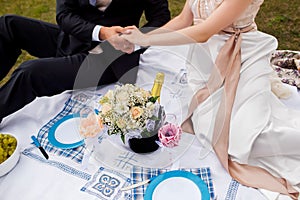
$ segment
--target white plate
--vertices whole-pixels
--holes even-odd
[[[72,114],[64,117],[55,123],[50,129],[48,135],[48,139],[51,144],[56,147],[63,149],[69,149],[78,147],[84,144],[84,140],[81,137],[79,133],[79,122],[80,118],[79,114]]]
[[[210,198],[207,185],[204,182],[200,177],[190,172],[177,170],[173,170],[175,171],[170,171],[162,174],[153,179],[147,188],[145,193],[144,200],[162,200],[166,199],[179,200],[187,199],[190,200],[209,200]]]

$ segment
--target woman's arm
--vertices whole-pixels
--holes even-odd
[[[183,17],[188,17],[189,20],[193,20],[190,16],[191,11],[187,2],[182,12],[177,19],[172,20],[160,29],[154,31],[147,35],[143,34],[135,27],[130,27],[130,30],[125,32],[126,33],[122,37],[133,43],[141,46],[160,45],[178,45],[199,42],[205,42],[213,35],[219,32],[234,22],[245,10],[250,4],[253,0],[224,0],[218,8],[204,21],[196,25],[191,26],[187,26],[187,21],[186,23],[185,18],[181,18],[180,15]],[[178,26],[174,23],[176,20],[179,24]],[[181,24],[179,19],[183,19],[183,23],[182,21]],[[169,31],[173,29],[178,31]],[[167,28],[170,29],[166,32]],[[183,27],[184,24],[187,27]]]

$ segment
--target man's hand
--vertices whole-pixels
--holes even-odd
[[[134,50],[134,44],[131,43],[126,40],[120,36],[125,29],[123,27],[117,26],[114,26],[110,27],[101,27],[101,29],[99,35],[100,40],[107,40],[115,49],[120,50],[126,53],[132,53]]]
[[[99,39],[102,40],[107,40],[111,37],[116,34],[118,34],[122,33],[123,30],[124,32],[124,28],[120,26],[116,26],[108,27],[102,26],[99,33]]]

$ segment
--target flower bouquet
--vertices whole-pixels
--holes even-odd
[[[99,118],[107,130],[107,135],[119,134],[124,144],[128,140],[129,145],[132,150],[139,153],[154,151],[159,147],[156,143],[151,145],[150,144],[149,138],[155,138],[152,140],[158,140],[158,129],[163,125],[165,114],[163,107],[159,104],[157,100],[159,96],[153,97],[149,91],[132,84],[127,84],[123,85],[116,85],[114,90],[110,90],[100,99],[101,109],[98,113]],[[139,139],[148,139],[145,144],[138,144],[134,142]],[[145,145],[150,145],[151,147],[145,149]]]

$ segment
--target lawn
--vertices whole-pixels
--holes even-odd
[[[275,36],[279,40],[279,45],[278,49],[300,50],[300,14],[299,16],[300,0],[266,0],[262,6],[261,10],[258,14],[256,21],[260,30]],[[0,0],[0,15],[7,14],[16,14],[43,20],[46,21],[55,23],[55,0],[20,0],[16,1],[4,0]],[[185,0],[169,0],[169,6],[173,17],[177,15],[181,10],[184,4]],[[24,52],[19,58],[16,66],[21,62],[28,59],[33,58]],[[4,80],[0,81],[0,85],[6,81],[8,77],[7,76]]]

